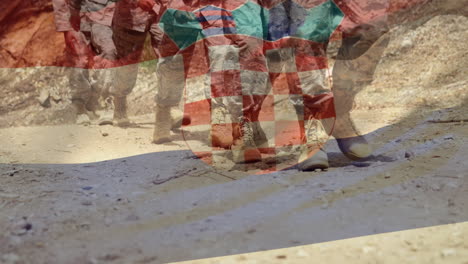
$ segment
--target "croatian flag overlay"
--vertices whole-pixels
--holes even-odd
[[[455,0],[41,0],[12,0],[0,3],[0,131],[0,230],[0,263],[164,263],[182,261],[189,263],[255,263],[306,263],[382,262],[461,263],[468,258],[466,239],[468,235],[467,134],[467,2]],[[307,245],[350,238],[325,245]]]

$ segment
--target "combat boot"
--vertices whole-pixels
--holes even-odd
[[[100,114],[99,116],[98,125],[113,125],[113,107],[114,109],[112,97],[106,94],[107,95],[103,95],[104,100],[104,105],[103,110]]]
[[[253,123],[248,120],[247,118],[243,117],[238,125],[236,125],[238,130],[239,130],[238,134],[233,136],[234,140],[234,143],[231,148],[233,156],[233,161],[236,163],[249,163],[256,162],[261,160],[261,154],[257,147],[255,142],[254,137]]]
[[[72,104],[76,112],[76,119],[75,123],[81,125],[89,125],[90,123],[90,119],[87,113],[85,102],[81,99],[72,99]]]
[[[155,117],[155,126],[153,136],[153,143],[158,144],[166,143],[171,141],[170,136],[170,132],[172,124],[171,123],[171,113],[172,112],[168,111],[167,107],[161,106],[156,106]]]
[[[131,125],[131,123],[127,116],[127,100],[126,96],[122,96],[124,97],[114,97],[113,104],[114,102],[114,107],[113,124],[120,127],[127,127]]]
[[[86,104],[86,108],[88,117],[92,120],[96,120],[100,117],[97,112],[98,111],[100,106],[99,101],[99,95],[97,92],[93,91],[94,92],[91,92],[90,96]]]
[[[365,138],[358,133],[353,121],[351,119],[349,113],[337,118],[335,125],[335,129],[333,135],[335,138],[340,149],[345,156],[352,160],[361,160],[370,157],[372,153],[372,149],[368,143]]]
[[[312,171],[316,169],[328,169],[329,167],[328,157],[326,153],[323,149],[324,144],[325,144],[329,137],[327,132],[323,126],[321,121],[313,118],[309,118],[306,122],[304,128],[304,140],[305,144],[301,147],[302,149],[299,158],[299,162],[298,169],[302,171]],[[311,153],[313,155],[309,157]]]
[[[298,164],[298,169],[301,171],[313,171],[317,169],[320,169],[325,170],[329,168],[329,165],[327,153],[321,148],[309,158],[309,152],[303,151],[299,160],[303,160],[302,162]]]

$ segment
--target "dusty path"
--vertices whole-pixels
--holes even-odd
[[[428,123],[427,120],[451,120],[467,112],[463,107],[439,111],[418,109],[387,108],[379,116],[367,111],[354,111],[361,128],[376,149],[375,158],[370,162],[351,163],[339,153],[333,140],[327,148],[332,166],[329,171],[317,173],[299,173],[295,169],[266,175],[248,175],[236,171],[226,172],[214,171],[192,156],[179,136],[174,136],[175,143],[159,146],[150,144],[151,128],[149,116],[136,119],[142,127],[125,129],[111,127],[83,126],[32,127],[1,129],[0,224],[0,259],[8,263],[45,263],[162,263],[281,248],[402,230],[455,223],[459,224],[340,241],[265,253],[256,256],[244,255],[221,260],[207,260],[199,263],[274,263],[303,263],[306,258],[320,258],[330,263],[343,263],[343,259],[352,259],[359,263],[397,263],[416,257],[419,263],[467,263],[468,245],[463,238],[468,232],[468,219],[467,140],[466,123]]]

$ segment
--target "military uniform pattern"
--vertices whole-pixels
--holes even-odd
[[[71,89],[71,99],[76,100],[89,101],[91,97],[95,97],[99,94],[110,94],[121,97],[129,94],[131,90],[127,85],[115,85],[115,69],[117,57],[117,50],[114,44],[113,35],[113,31],[111,27],[115,8],[115,0],[53,0],[56,27],[58,31],[66,32],[66,55],[67,59],[66,66],[71,68],[69,70],[69,81]],[[79,29],[74,29],[71,22],[73,16],[79,16]]]

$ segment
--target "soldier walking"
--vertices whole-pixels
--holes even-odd
[[[66,65],[69,69],[69,82],[71,93],[71,100],[77,115],[76,122],[80,124],[90,123],[90,119],[98,119],[96,112],[99,104],[98,100],[101,95],[111,95],[113,99],[114,109],[113,122],[119,126],[125,126],[129,124],[126,111],[126,97],[131,90],[120,91],[114,80],[115,70],[111,68],[116,66],[117,53],[112,36],[113,35],[111,26],[114,13],[116,0],[53,0],[56,28],[60,32],[64,32],[66,47]],[[104,118],[98,122],[106,122]]]
[[[157,76],[156,91],[155,127],[153,137],[153,142],[158,144],[170,141],[170,130],[179,126],[183,122],[190,122],[188,117],[184,117],[182,113],[178,108],[180,102],[183,96],[184,83],[184,66],[182,61],[172,59],[162,58],[159,47],[163,34],[156,22],[158,13],[160,12],[161,4],[156,4],[155,0],[122,0],[116,3],[116,8],[113,20],[113,39],[116,46],[117,56],[119,61],[123,66],[118,68],[118,73],[115,79],[115,89],[123,94],[128,93],[132,90],[136,83],[138,71],[138,64],[140,61],[146,38],[149,34],[153,50],[157,58],[159,59],[156,72]],[[123,100],[122,106],[126,105]]]

